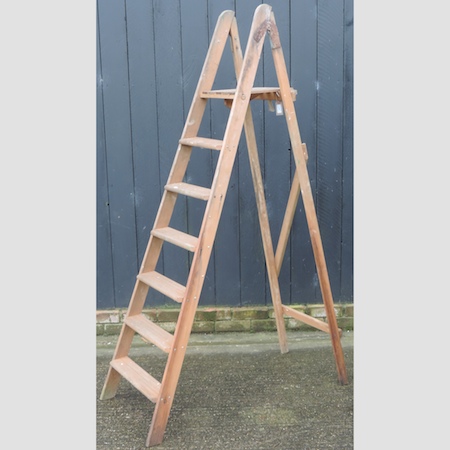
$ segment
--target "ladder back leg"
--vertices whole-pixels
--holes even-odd
[[[261,173],[254,124],[252,116],[251,107],[249,106],[246,113],[244,124],[244,128],[253,183],[254,187],[259,220],[268,276],[275,316],[280,348],[282,353],[288,352],[288,347],[278,276],[277,272],[266,203],[265,199],[263,179]],[[234,20],[231,28],[232,50],[236,74],[238,77],[242,69],[243,58],[240,43],[236,20]]]
[[[338,375],[338,379],[341,384],[348,384],[343,352],[340,340],[340,335],[335,314],[333,300],[320,233],[313,197],[306,165],[306,159],[304,153],[294,105],[290,93],[290,87],[284,58],[275,21],[274,15],[271,14],[270,36],[272,45],[272,54],[279,84],[292,148],[297,169],[296,173],[303,200],[315,260],[318,273],[319,281],[329,326],[332,344]]]

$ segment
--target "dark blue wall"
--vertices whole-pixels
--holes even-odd
[[[165,182],[167,178],[217,18],[223,10],[231,9],[236,12],[242,47],[246,43],[253,14],[260,1],[164,0],[98,0],[97,47],[97,309],[127,307],[156,214]],[[308,165],[333,294],[335,302],[353,302],[353,0],[278,0],[272,4],[292,85],[298,92],[296,107],[302,139],[307,145],[309,156]],[[258,305],[271,303],[245,140],[242,138],[200,302],[201,305]],[[291,153],[285,119],[269,112],[266,103],[257,101],[252,106],[272,234],[276,245],[295,167]],[[285,304],[318,303],[321,297],[303,206],[300,199],[280,276],[282,299]],[[222,139],[229,110],[220,102],[210,102],[203,120],[199,135]],[[182,200],[171,223],[183,230],[199,230],[202,209],[196,200]],[[195,177],[197,184],[210,185],[217,154],[191,160],[187,176]],[[175,277],[186,278],[189,262],[186,253],[176,253],[177,258],[165,251],[157,269],[171,272]],[[267,40],[255,84],[262,86],[277,85],[269,44]],[[232,87],[235,82],[231,53],[226,48],[214,87]],[[147,301],[149,305],[159,305],[166,300],[152,291]]]

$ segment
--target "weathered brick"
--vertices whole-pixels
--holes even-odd
[[[216,319],[216,310],[212,308],[207,308],[209,309],[198,309],[196,312],[194,321],[205,321],[214,322]]]
[[[120,312],[117,310],[109,310],[107,311],[98,311],[96,314],[96,322],[99,323],[119,323],[120,321]]]
[[[102,324],[97,324],[96,327],[96,334],[97,336],[105,334],[104,333],[104,325]]]
[[[215,332],[233,332],[246,331],[250,331],[251,325],[250,320],[232,320],[228,321],[217,321],[215,324]]]
[[[314,331],[312,332],[319,331],[320,333],[324,333],[317,328],[313,326],[311,326],[305,323],[302,323],[302,327],[298,330],[301,331]]]
[[[192,333],[213,333],[215,330],[215,322],[213,321],[194,321],[192,329]]]
[[[174,333],[175,331],[176,326],[176,322],[161,322],[157,324],[166,331],[170,333]]]
[[[325,308],[323,305],[317,306],[319,305],[313,305],[308,307],[309,313],[312,317],[323,319],[326,318],[326,313]],[[334,309],[336,316],[337,317],[341,316],[341,308],[338,306],[334,305]]]
[[[289,306],[291,308],[301,312],[305,312],[305,306],[303,305],[286,305]],[[268,317],[271,318],[275,318],[275,314],[273,306],[272,308],[269,308]]]
[[[302,326],[302,322],[299,321],[292,318],[287,318],[285,321],[286,329],[289,330],[300,330]]]
[[[267,319],[269,310],[268,307],[243,307],[239,308],[233,308],[232,313],[233,311],[233,319],[238,320],[262,319]]]
[[[216,320],[218,321],[227,320],[231,320],[232,314],[231,308],[229,307],[225,307],[227,308],[218,308],[216,312]]]
[[[256,332],[263,331],[272,331],[276,330],[276,323],[275,319],[257,319],[251,321],[251,330]]]
[[[105,325],[104,323],[104,335],[119,335],[121,330],[122,326],[121,324],[110,324],[106,323]]]
[[[159,309],[157,313],[157,318],[158,322],[177,322],[178,317],[180,310],[178,309]]]
[[[353,317],[340,317],[342,318],[337,318],[338,327],[342,329],[344,331],[351,330],[355,329],[353,327],[354,322]]]
[[[151,308],[153,309],[144,309],[142,312],[142,313],[145,317],[153,322],[156,322],[157,320],[157,316],[158,310],[155,308]]]
[[[305,312],[306,308],[306,306],[304,305],[296,305],[292,304],[294,305],[287,305],[291,308],[297,311],[304,312]]]
[[[350,304],[349,304],[345,306],[345,317],[354,317],[354,305]]]

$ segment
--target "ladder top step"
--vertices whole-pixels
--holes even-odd
[[[223,145],[223,141],[209,138],[199,137],[192,137],[188,138],[183,138],[179,140],[180,144],[189,146],[202,148],[216,150],[220,151]]]
[[[281,100],[281,92],[279,87],[254,87],[251,91],[251,95],[250,100],[258,99],[259,100]],[[210,98],[227,99],[231,100],[235,97],[236,89],[222,89],[220,90],[216,90],[204,91],[200,94],[202,98]],[[296,100],[297,90],[291,88],[291,94],[294,101]]]
[[[110,365],[126,379],[137,389],[150,400],[154,403],[156,403],[159,395],[161,384],[130,358],[127,356],[110,361]]]
[[[197,246],[198,242],[198,238],[196,237],[170,227],[162,227],[164,228],[154,229],[151,232],[152,235],[167,242],[171,243],[187,250],[194,252]]]
[[[125,323],[143,338],[152,343],[168,354],[171,350],[174,338],[172,334],[163,329],[141,314],[137,315],[125,317]]]
[[[138,275],[137,278],[144,283],[177,302],[181,303],[184,297],[186,289],[184,286],[155,271],[145,272]]]
[[[211,191],[209,188],[202,187],[182,182],[178,183],[167,184],[165,187],[166,190],[172,192],[181,194],[198,199],[208,201],[211,193]]]

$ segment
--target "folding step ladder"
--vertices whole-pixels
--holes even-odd
[[[306,323],[330,334],[340,384],[347,384],[347,376],[340,339],[341,330],[337,326],[332,296],[306,164],[307,158],[306,145],[302,143],[293,102],[297,93],[290,86],[278,32],[271,6],[262,4],[256,8],[244,57],[242,53],[234,11],[224,11],[219,17],[186,121],[137,279],[124,322],[100,398],[106,400],[115,396],[122,376],[156,405],[145,446],[155,446],[162,442],[181,370],[226,194],[241,134],[244,127],[247,142],[267,269],[281,352],[288,352],[284,315]],[[296,166],[296,172],[291,189],[276,251],[274,252],[270,231],[251,109],[249,103],[253,99],[275,101],[283,107]],[[326,314],[327,322],[316,319],[282,304],[278,278],[300,192],[302,196]],[[143,316],[142,311],[150,287],[181,304],[181,308],[174,334],[168,333]],[[207,202],[198,238],[170,227],[170,221],[178,195],[190,196]],[[164,375],[160,383],[128,356],[135,332],[168,354]],[[155,271],[163,243],[178,246],[193,253],[189,275],[185,286]],[[212,184],[210,189],[183,182],[193,147],[220,151]],[[231,108],[223,140],[218,140],[197,136],[207,102],[212,99],[222,99]],[[253,86],[266,33],[269,35],[279,87],[271,88]],[[236,89],[211,90],[228,37],[230,41],[237,81]]]

